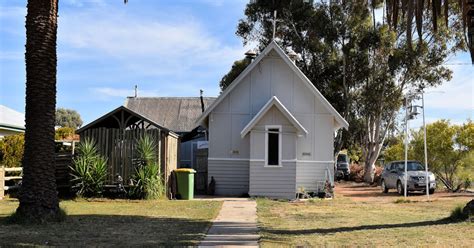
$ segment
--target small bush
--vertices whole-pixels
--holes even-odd
[[[381,182],[381,175],[383,171],[383,167],[379,166],[375,166],[374,175],[374,182],[379,183]]]
[[[364,168],[363,166],[358,164],[352,163],[350,166],[350,180],[352,181],[359,182],[363,182],[364,180]]]
[[[393,202],[396,204],[407,203],[411,203],[414,202],[409,199],[401,198],[399,198]]]
[[[74,139],[75,129],[71,127],[59,127],[55,132],[55,140]]]
[[[71,167],[73,179],[71,181],[73,184],[73,188],[79,196],[90,197],[101,196],[103,192],[103,186],[105,185],[107,174],[107,159],[99,154],[94,140],[90,139],[86,139],[78,145],[78,152],[79,156],[73,160],[74,165]]]
[[[19,134],[13,135],[6,136],[2,139],[0,139],[0,166],[8,167],[20,167],[24,149],[24,134]]]
[[[157,199],[162,197],[164,193],[164,186],[161,179],[159,175],[159,167],[155,164],[146,164],[148,165],[138,167],[133,178],[134,186],[131,188],[130,195],[133,198],[146,199]]]
[[[139,157],[136,171],[132,178],[133,186],[129,193],[132,198],[149,199],[157,199],[162,197],[165,192],[165,188],[160,171],[160,166],[156,160],[157,154],[157,146],[151,137],[147,135],[143,135],[137,142],[137,152]]]
[[[364,182],[364,175],[365,171],[363,163],[362,165],[353,163],[350,166],[350,176],[349,176],[351,181],[360,182]],[[383,168],[379,166],[375,166],[374,175],[374,182],[378,183],[379,181],[380,183],[381,176],[383,169]]]
[[[469,217],[468,215],[463,212],[463,207],[464,206],[461,205],[457,206],[452,210],[450,215],[449,218],[450,219],[453,221],[463,221],[468,219]]]

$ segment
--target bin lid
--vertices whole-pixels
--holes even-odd
[[[192,173],[196,173],[196,171],[194,169],[190,168],[180,168],[175,170],[174,171],[178,173],[183,172]]]

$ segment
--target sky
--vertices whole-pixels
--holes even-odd
[[[216,96],[220,93],[219,81],[228,71],[235,60],[243,58],[243,53],[252,47],[244,47],[241,39],[235,35],[238,20],[244,17],[245,0],[130,0],[125,6],[122,0],[60,0],[59,4],[57,97],[57,107],[74,109],[79,112],[85,124],[123,104],[126,97],[134,95],[134,86],[138,84],[138,96],[199,96],[199,90],[203,88],[205,96]],[[24,59],[26,0],[0,0],[0,104],[24,113],[25,98],[25,70]],[[435,89],[428,89],[425,98],[426,119],[428,123],[441,119],[450,119],[452,123],[459,124],[474,116],[474,67],[470,65],[470,56],[466,53],[460,53],[445,63],[454,71],[452,80]],[[411,122],[410,127],[421,127],[421,117]]]

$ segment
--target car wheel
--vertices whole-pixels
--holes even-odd
[[[429,189],[429,194],[434,194],[435,190],[436,189]]]
[[[397,193],[400,195],[404,195],[404,189],[402,184],[401,181],[398,181],[397,184]]]
[[[381,185],[382,189],[382,193],[388,193],[389,189],[387,188],[384,180],[382,180]]]

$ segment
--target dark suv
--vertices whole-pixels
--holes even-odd
[[[350,173],[350,169],[349,164],[350,166],[350,161],[348,155],[346,154],[339,154],[337,157],[336,168],[335,175],[336,179],[344,178],[346,181],[349,177]]]
[[[391,189],[396,189],[399,194],[402,195],[404,194],[405,180],[405,161],[394,161],[385,165],[381,177],[381,185],[383,193],[387,193]],[[432,172],[428,172],[427,176],[423,165],[419,162],[415,161],[407,161],[407,175],[408,173],[407,184],[408,186],[407,191],[426,191],[426,176],[430,177],[429,178],[429,193],[432,194],[434,193],[436,186],[435,176]]]

